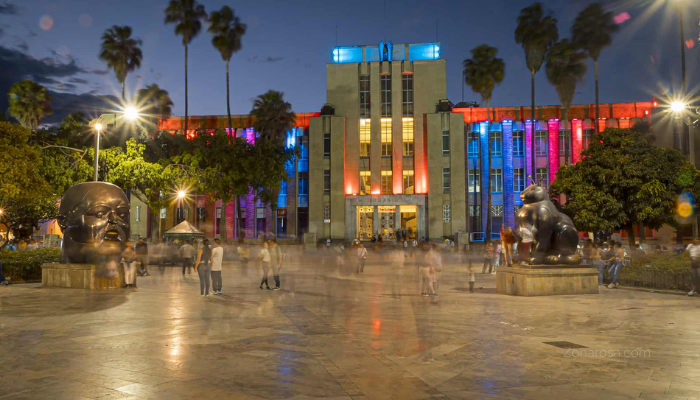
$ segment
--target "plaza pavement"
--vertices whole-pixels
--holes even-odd
[[[476,293],[469,294],[464,264],[446,264],[437,298],[420,297],[413,265],[407,264],[402,275],[376,254],[370,254],[364,275],[338,273],[332,259],[292,257],[282,270],[282,291],[259,291],[259,266],[253,263],[245,272],[236,261],[224,265],[224,296],[200,297],[196,274],[182,276],[179,269],[150,267],[152,276],[138,279],[138,289],[93,291],[41,287],[37,284],[0,286],[0,399],[334,399],[673,399],[700,398],[700,299],[639,291],[602,289],[599,295],[526,298],[496,295],[494,275],[477,275]]]

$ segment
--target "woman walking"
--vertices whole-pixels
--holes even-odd
[[[268,281],[268,275],[270,268],[270,264],[271,260],[270,253],[268,249],[269,246],[267,242],[263,243],[263,248],[260,253],[259,257],[262,263],[263,275],[259,288],[262,290],[263,288],[263,284],[265,284],[267,290],[271,290]]]
[[[198,273],[200,281],[200,294],[202,297],[209,296],[211,273],[211,267],[212,251],[209,245],[208,239],[204,239],[202,246],[199,250],[195,266],[195,271]]]
[[[126,287],[131,287],[136,288],[136,266],[137,262],[136,258],[136,254],[133,247],[133,243],[129,240],[126,244],[126,247],[122,255],[122,259],[124,264],[124,271],[125,281]]]

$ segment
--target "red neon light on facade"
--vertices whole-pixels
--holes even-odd
[[[571,127],[573,135],[572,151],[573,153],[573,163],[577,163],[581,160],[582,142],[582,120],[573,119],[571,123]]]
[[[550,182],[554,181],[560,165],[559,146],[559,119],[553,119],[548,121],[549,159],[549,176]]]

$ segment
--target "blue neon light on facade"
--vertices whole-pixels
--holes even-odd
[[[332,63],[351,63],[372,62],[382,61],[384,46],[387,48],[387,61],[402,61],[406,60],[405,44],[394,45],[390,42],[382,43],[378,46],[343,46],[335,47],[332,51]],[[409,61],[422,60],[435,60],[440,59],[441,47],[439,43],[424,43],[420,44],[408,44]]]
[[[513,162],[513,120],[505,120],[502,122],[503,152],[503,156],[504,194],[504,224],[507,226],[514,227],[514,201]]]
[[[292,128],[291,130],[286,133],[286,147],[289,148],[294,148],[296,144],[296,139],[298,128]]]
[[[488,122],[481,122],[479,125],[480,140],[481,172],[480,171],[481,179],[481,209],[482,227],[487,227],[488,219],[488,215],[488,192],[490,189],[490,168],[488,156],[489,152],[488,139],[489,134],[488,126]]]
[[[363,47],[349,47],[337,47],[332,50],[333,63],[358,63],[362,62],[363,58]]]
[[[435,60],[440,58],[440,45],[436,43],[428,43],[424,44],[409,44],[409,55],[410,61],[419,60]]]

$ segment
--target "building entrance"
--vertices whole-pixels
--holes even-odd
[[[400,206],[400,219],[401,217],[400,226],[403,232],[404,230],[407,239],[417,239],[417,206],[411,205],[404,206]]]
[[[395,240],[396,238],[395,234],[396,224],[395,225],[396,217],[396,206],[378,206],[379,219],[378,234],[382,235],[383,240]]]
[[[370,206],[361,206],[357,208],[357,226],[358,238],[361,240],[371,240],[373,233],[373,229],[374,207]]]

